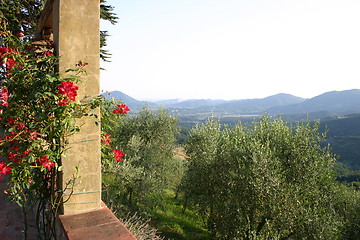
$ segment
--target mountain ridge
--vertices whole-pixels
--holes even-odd
[[[258,114],[260,115],[266,113],[273,115],[312,114],[319,112],[324,116],[328,115],[333,116],[344,114],[360,113],[360,89],[350,89],[352,90],[334,91],[330,91],[311,98],[303,98],[285,93],[281,93],[262,98],[232,100],[212,99],[190,99],[186,100],[178,99],[172,99],[153,102],[147,101],[139,101],[119,91],[110,92],[108,99],[112,97],[120,100],[126,103],[129,107],[134,109],[135,111],[146,105],[157,108],[162,107],[167,109],[185,114],[190,114],[211,112],[218,114]]]
[[[301,113],[301,114],[317,112],[322,111],[337,112],[345,114],[354,113],[360,112],[360,89],[350,89],[352,90],[336,91],[332,91],[324,93],[309,99],[301,103],[284,106],[280,106],[270,109],[270,113],[274,114],[278,113],[283,114],[296,114]],[[358,109],[357,111],[354,109]]]

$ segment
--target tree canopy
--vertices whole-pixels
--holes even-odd
[[[107,131],[112,137],[112,145],[121,147],[126,154],[122,164],[103,168],[105,178],[104,179],[105,188],[112,191],[112,195],[118,196],[120,201],[125,201],[129,204],[145,203],[149,205],[154,204],[158,201],[159,194],[163,190],[181,181],[175,172],[180,171],[182,162],[173,158],[173,152],[175,145],[175,135],[178,131],[177,126],[177,119],[171,116],[164,110],[153,111],[145,107],[138,115],[128,118],[124,118],[121,124],[114,123]],[[117,184],[118,179],[122,184]]]
[[[337,185],[333,173],[333,167],[336,160],[329,148],[320,146],[324,136],[318,134],[318,123],[300,123],[295,126],[291,126],[280,119],[264,116],[259,122],[255,122],[252,128],[239,124],[232,128],[221,129],[220,124],[212,119],[205,124],[192,130],[186,148],[189,159],[189,167],[184,179],[183,187],[187,200],[198,207],[207,220],[209,229],[215,237],[222,239],[335,239],[341,229],[341,215],[336,210]]]

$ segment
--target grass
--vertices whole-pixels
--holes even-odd
[[[204,227],[204,221],[195,211],[187,209],[183,212],[181,200],[175,199],[175,195],[174,191],[170,190],[166,190],[164,193],[164,206],[160,208],[149,210],[148,211],[152,217],[152,221],[151,224],[158,229],[165,238],[165,239],[182,240],[204,240],[210,238],[210,234]]]

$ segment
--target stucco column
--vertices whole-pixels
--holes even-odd
[[[100,38],[99,34],[100,24],[100,0],[52,0],[53,33],[56,53],[60,56],[59,71],[63,76],[66,76],[65,70],[75,67],[75,64],[80,61],[88,63],[85,69],[88,74],[84,74],[79,78],[83,81],[77,84],[79,88],[78,93],[77,100],[86,101],[99,94],[100,84],[100,65],[99,54]],[[63,169],[61,182],[63,187],[75,177],[75,184],[72,190],[72,194],[68,201],[63,203],[64,214],[75,214],[100,208],[101,196],[101,164],[100,141],[100,126],[95,125],[95,121],[94,117],[83,117],[77,121],[81,128],[80,132],[68,138],[69,148],[66,152],[62,160]],[[65,201],[69,195],[71,190],[67,189],[64,196]],[[98,108],[94,113],[100,116]]]

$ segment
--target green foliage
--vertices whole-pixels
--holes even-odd
[[[116,24],[118,19],[118,18],[114,12],[114,8],[110,5],[107,5],[105,0],[100,5],[100,18],[104,20],[108,21],[112,24]]]
[[[189,208],[184,210],[182,206],[182,199],[178,197],[172,189],[167,189],[163,192],[164,202],[160,208],[150,209],[148,213],[152,216],[152,224],[159,228],[162,236],[163,236],[167,239],[196,240],[205,240],[210,239],[210,233],[205,229],[206,225],[202,216],[201,216],[194,210]]]
[[[45,5],[46,0],[0,0],[0,18],[5,20],[9,23],[9,28],[15,36],[21,32],[22,32],[27,40],[30,40],[34,35],[35,28],[38,24],[38,20]],[[108,21],[112,24],[116,24],[118,19],[118,18],[114,12],[114,8],[110,5],[107,5],[105,0],[100,5],[100,18],[103,20]],[[106,31],[100,31],[100,58],[104,61],[109,61],[111,54],[105,48],[107,44],[107,39],[110,34]]]
[[[0,3],[0,18],[1,18],[7,21],[9,25],[9,30],[13,33],[11,34],[17,35],[21,30],[29,39],[34,33],[34,26],[36,26],[40,15],[46,1],[47,0],[2,0]]]
[[[333,200],[336,212],[342,217],[342,223],[341,234],[339,234],[338,239],[347,240],[356,240],[360,239],[360,219],[359,215],[360,211],[360,193],[359,188],[355,187],[350,187],[344,184],[338,184],[335,188],[335,193],[336,191],[335,197]]]
[[[201,127],[198,126],[189,132],[189,139],[186,145],[186,153],[190,160],[188,164],[188,169],[183,183],[181,189],[186,192],[187,199],[191,199],[196,203],[205,203],[200,205],[202,211],[205,211],[210,200],[209,196],[211,196],[213,192],[213,185],[216,181],[217,176],[211,173],[215,170],[211,168],[211,164],[217,160],[217,156],[216,155],[221,135],[220,124],[212,119],[210,119],[206,124]],[[209,179],[214,178],[216,179]]]
[[[118,18],[114,12],[114,8],[111,6],[106,4],[106,1],[103,1],[100,5],[100,18],[104,20],[108,21],[112,24],[116,24],[118,19]],[[109,36],[108,31],[100,31],[100,58],[104,61],[108,62],[111,56],[111,55],[108,50],[104,49],[107,45],[107,39]]]
[[[160,110],[156,113],[150,110],[145,108],[138,115],[124,119],[121,125],[116,126],[112,126],[111,130],[113,139],[112,144],[122,148],[126,153],[125,158],[121,164],[104,168],[104,188],[110,193],[109,197],[114,195],[122,199],[122,201],[126,200],[126,204],[144,204],[148,206],[156,204],[160,201],[159,194],[164,188],[171,186],[176,186],[180,180],[182,161],[173,158],[173,151],[175,144],[175,135],[177,132],[177,120],[167,114],[164,110]]]
[[[358,150],[357,150],[360,143],[360,114],[354,114],[339,118],[327,120],[322,121],[320,128],[321,133],[327,129],[328,129],[327,137],[326,142],[332,146],[332,152],[339,156],[338,161],[345,164],[351,170],[360,170],[360,154]]]
[[[187,200],[199,207],[200,211],[208,220],[208,228],[213,232],[213,236],[222,239],[335,239],[341,229],[340,216],[335,210],[334,201],[335,196],[333,170],[335,159],[328,149],[320,146],[324,138],[318,134],[318,124],[300,123],[295,126],[290,126],[280,119],[274,119],[264,116],[259,122],[255,122],[252,128],[239,124],[232,128],[220,129],[219,123],[211,119],[205,124],[192,131],[186,148],[189,159],[189,167],[184,179],[182,188],[186,195]]]
[[[104,49],[107,45],[107,39],[109,36],[108,31],[100,31],[100,57],[103,61],[107,62],[111,61],[109,60],[111,56],[111,55],[108,50]]]

